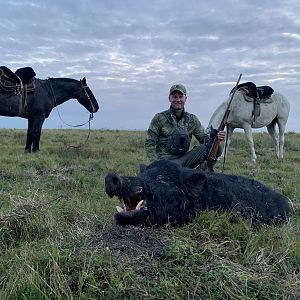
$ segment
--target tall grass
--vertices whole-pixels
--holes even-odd
[[[0,150],[0,299],[300,299],[300,226],[299,211],[295,212],[288,222],[278,227],[264,226],[258,231],[252,230],[249,220],[234,224],[230,223],[230,213],[203,212],[191,223],[178,228],[169,226],[148,228],[126,227],[115,226],[113,217],[118,200],[108,198],[104,192],[104,176],[112,170],[125,175],[137,175],[140,163],[147,163],[144,147],[145,131],[93,130],[87,143],[83,143],[89,133],[84,130],[42,130],[41,151],[35,154],[23,154],[26,132],[21,130],[2,129],[0,133],[2,144]],[[300,133],[290,133],[286,135],[285,157],[281,162],[274,158],[271,141],[266,133],[254,134],[258,161],[257,165],[251,165],[249,150],[242,134],[235,133],[226,161],[224,172],[244,175],[261,181],[287,196],[294,202],[300,199],[299,161]],[[217,171],[223,170],[221,161],[217,166]]]

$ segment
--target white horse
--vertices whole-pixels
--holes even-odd
[[[274,145],[277,158],[283,159],[284,136],[285,128],[289,114],[290,109],[290,105],[286,97],[277,92],[274,92],[271,97],[271,103],[260,103],[260,114],[253,123],[253,118],[252,114],[253,110],[253,101],[247,96],[243,90],[237,90],[234,96],[230,108],[230,112],[227,123],[227,135],[228,133],[227,150],[230,143],[230,139],[235,128],[239,128],[244,129],[245,135],[251,150],[251,161],[255,164],[257,158],[254,147],[252,132],[252,128],[261,128],[266,126],[269,134],[271,135]],[[210,130],[211,126],[217,129],[221,122],[231,97],[230,97],[220,105],[213,114],[209,122],[207,130]],[[279,137],[276,127],[277,123],[279,131]]]

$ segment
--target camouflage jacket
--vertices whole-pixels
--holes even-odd
[[[175,121],[176,118],[172,111],[171,107],[169,110],[158,113],[154,116],[151,122],[147,132],[147,137],[145,143],[145,148],[147,156],[150,161],[151,162],[161,158],[170,159],[176,158],[176,156],[170,154],[167,149],[167,145],[168,137],[172,134],[174,130],[174,126],[168,119],[166,115],[166,111],[170,111],[172,116]],[[188,113],[189,117],[188,131],[191,139],[193,134],[197,140],[202,144],[207,140],[208,136],[205,132],[203,127],[200,122],[198,118],[193,114]],[[179,127],[184,128],[184,118],[182,117],[177,124]]]

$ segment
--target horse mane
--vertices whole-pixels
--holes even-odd
[[[72,78],[68,78],[54,77],[49,77],[46,79],[57,80],[63,80],[67,82],[78,82],[80,81]]]

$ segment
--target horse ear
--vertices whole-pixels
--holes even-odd
[[[86,81],[86,77],[83,77],[82,81],[83,85],[87,85]]]

